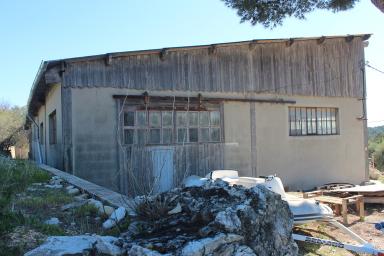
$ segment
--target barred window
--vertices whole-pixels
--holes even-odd
[[[162,145],[173,144],[194,143],[221,142],[221,120],[219,111],[160,111],[154,110],[144,111],[140,110],[134,111],[133,110],[124,112],[123,124],[124,128],[124,144],[131,145],[131,144],[142,145],[150,144],[151,145]]]
[[[320,135],[333,135],[338,134],[339,130],[338,123],[338,108],[333,108],[301,107],[289,107],[289,135],[292,136]]]

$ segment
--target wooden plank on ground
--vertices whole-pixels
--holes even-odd
[[[134,215],[133,205],[134,205],[132,200],[126,196],[106,188],[85,180],[70,174],[49,166],[40,163],[39,167],[63,179],[69,183],[87,192],[92,196],[101,200],[115,207],[123,206],[127,210],[130,215]]]

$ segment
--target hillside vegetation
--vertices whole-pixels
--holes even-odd
[[[384,172],[384,126],[380,126],[376,127],[369,127],[368,130],[368,141],[369,157],[374,160],[375,167],[380,170]]]

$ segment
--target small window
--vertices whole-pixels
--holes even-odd
[[[44,144],[44,126],[43,122],[40,123],[39,132],[39,138],[40,144]]]
[[[49,116],[49,143],[52,144],[56,144],[57,142],[57,124],[56,115],[56,111],[53,111]]]
[[[304,107],[289,107],[289,132],[290,136],[322,135],[334,135],[338,134],[338,123],[337,119],[338,113],[338,108],[326,108]]]

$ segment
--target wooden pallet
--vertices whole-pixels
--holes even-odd
[[[361,220],[365,217],[364,210],[364,199],[363,195],[356,195],[348,197],[342,198],[341,197],[329,196],[324,195],[324,191],[314,191],[312,192],[308,192],[303,194],[304,199],[305,198],[310,198],[320,202],[334,206],[336,215],[340,215],[341,214],[343,218],[343,222],[346,226],[348,223],[348,216],[347,218],[348,210],[348,205],[351,204],[355,204]]]

